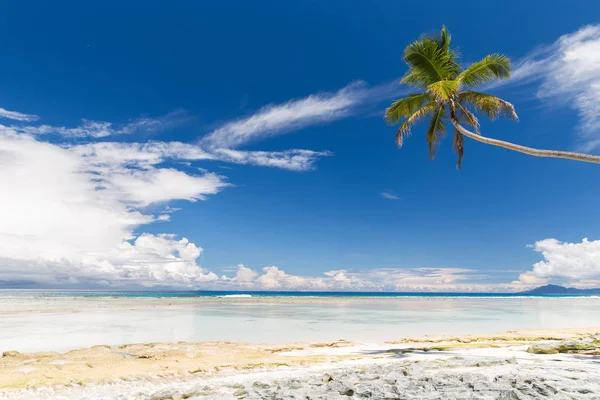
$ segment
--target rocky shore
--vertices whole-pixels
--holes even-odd
[[[0,399],[23,400],[39,399],[134,400],[229,399],[424,399],[600,399],[600,360],[596,352],[600,347],[599,336],[563,330],[545,333],[536,337],[530,332],[510,332],[504,335],[452,338],[433,337],[408,339],[380,346],[347,342],[277,346],[255,346],[231,343],[165,344],[130,345],[112,348],[104,346],[64,353],[29,353],[6,352],[0,359]]]
[[[566,358],[562,359],[521,359],[513,357],[450,356],[446,358],[383,361],[368,365],[358,365],[324,369],[319,371],[305,370],[260,372],[224,379],[202,380],[196,383],[186,382],[173,383],[158,389],[140,382],[134,390],[123,384],[83,388],[43,389],[28,393],[30,399],[98,399],[173,400],[188,399],[192,400],[283,399],[424,399],[428,400],[465,399],[600,399],[600,368],[597,363]]]

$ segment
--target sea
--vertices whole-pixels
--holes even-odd
[[[492,293],[275,292],[233,292],[229,291],[171,292],[15,290],[1,290],[0,295],[0,353],[7,350],[28,351],[65,351],[97,345],[115,346],[133,343],[223,341],[258,343],[324,342],[340,339],[372,343],[377,343],[409,337],[441,334],[454,335],[502,333],[511,330],[528,330],[600,327],[600,299],[596,296],[504,294]]]

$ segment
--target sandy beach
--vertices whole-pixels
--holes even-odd
[[[5,297],[0,304],[0,399],[154,399],[377,398],[530,398],[592,399],[600,395],[599,332],[598,319],[593,313],[599,302],[594,298],[445,299],[276,297],[250,298],[95,298],[26,296]],[[212,335],[237,339],[212,341],[201,340]],[[583,319],[578,312],[566,312],[575,306],[586,315]],[[543,315],[543,319],[528,318],[533,312]]]

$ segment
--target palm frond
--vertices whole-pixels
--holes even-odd
[[[414,42],[407,47],[404,53],[404,59],[410,67],[410,72],[408,76],[403,77],[402,83],[409,83],[410,80],[419,82],[428,85],[443,79],[453,78],[459,72],[459,66],[454,60],[453,54],[448,51],[444,51],[436,41],[431,39],[426,38]]]
[[[462,134],[455,128],[454,131],[453,144],[453,148],[458,157],[457,164],[457,169],[459,169],[460,170],[464,153],[464,138]]]
[[[418,71],[408,70],[402,78],[400,82],[401,84],[405,84],[411,86],[413,86],[424,89],[428,86],[431,80],[429,75]]]
[[[438,101],[443,102],[448,101],[451,96],[459,89],[459,81],[455,80],[441,80],[431,84],[427,88],[427,92]]]
[[[509,58],[501,54],[496,53],[487,56],[478,62],[472,64],[467,68],[461,72],[457,79],[464,85],[468,87],[472,87],[486,83],[493,79],[501,79],[510,78],[511,70],[511,64]]]
[[[418,94],[411,94],[404,98],[395,101],[390,107],[386,109],[385,118],[388,124],[395,124],[399,122],[401,118],[409,117],[427,101],[429,100],[429,95],[425,93]]]
[[[435,157],[435,154],[440,141],[441,136],[445,133],[445,127],[444,120],[446,117],[446,111],[444,105],[437,107],[434,112],[428,128],[427,135],[426,135],[429,148],[429,156],[432,161]]]
[[[463,91],[458,94],[458,98],[460,103],[469,105],[481,112],[493,120],[497,119],[500,115],[510,120],[518,120],[518,117],[512,104],[495,96],[479,92],[471,91]]]
[[[435,111],[435,103],[431,102],[424,105],[424,106],[417,110],[401,124],[397,132],[396,137],[396,142],[398,147],[402,147],[404,138],[409,135],[411,130],[412,126],[424,117],[431,114]]]
[[[442,26],[438,42],[439,46],[445,51],[450,51],[450,47],[451,37],[446,27],[447,26]]]
[[[457,103],[458,107],[458,111],[457,115],[459,122],[472,126],[477,134],[480,134],[479,128],[480,126],[479,121],[475,115],[461,104]]]

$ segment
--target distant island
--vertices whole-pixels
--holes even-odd
[[[600,288],[582,289],[573,288],[569,288],[558,285],[546,285],[527,291],[521,293],[526,294],[555,294],[578,295],[600,295]]]

